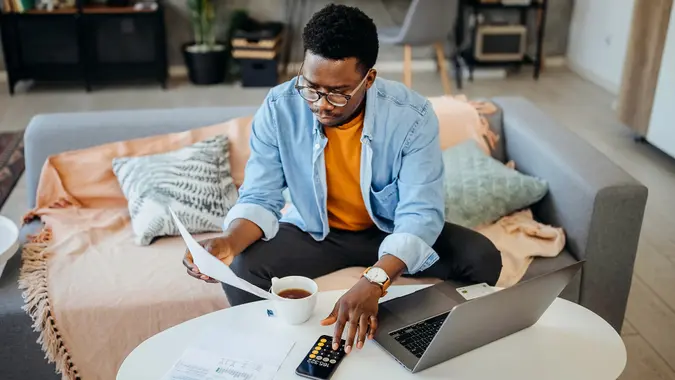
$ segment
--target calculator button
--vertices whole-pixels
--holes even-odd
[[[321,356],[316,356],[317,361],[318,360],[322,360],[324,358]]]
[[[311,352],[313,353],[312,354],[316,355],[316,354],[320,353],[319,352],[315,350]]]
[[[320,342],[319,344],[318,342],[318,346],[322,347],[326,344],[324,342]]]
[[[313,349],[316,350],[318,350],[316,351],[323,349],[319,346],[317,346]]]
[[[328,341],[324,338],[323,338],[321,339],[320,340],[321,343],[325,343]]]
[[[324,357],[323,360],[325,362],[329,362],[330,359],[326,357]]]
[[[309,355],[310,360],[311,359],[313,359],[317,356],[314,354],[313,354]]]
[[[330,364],[336,364],[336,360],[334,359],[330,359]]]

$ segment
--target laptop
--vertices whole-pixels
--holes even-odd
[[[573,264],[519,283],[507,288],[468,301],[456,290],[466,284],[449,281],[443,282],[405,296],[382,302],[378,314],[378,326],[374,341],[413,374],[522,330],[535,324],[542,315],[567,285],[582,266],[585,261],[580,261]]]

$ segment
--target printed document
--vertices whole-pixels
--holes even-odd
[[[249,331],[245,332],[226,328],[214,328],[208,330],[192,345],[187,349],[162,380],[272,380],[290,351],[294,345],[294,341],[286,337],[267,334],[257,334]]]

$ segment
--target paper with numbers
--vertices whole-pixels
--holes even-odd
[[[266,333],[264,334],[224,327],[205,330],[182,355],[162,380],[272,380],[295,343],[294,341],[284,336]]]
[[[222,358],[215,354],[210,352],[197,349],[187,349],[179,360],[166,375],[162,380],[269,380],[273,379],[277,371],[275,368],[255,363]]]

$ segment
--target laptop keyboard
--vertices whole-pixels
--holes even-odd
[[[448,312],[401,329],[391,332],[389,335],[402,345],[418,358],[420,358],[427,348],[450,312]]]

